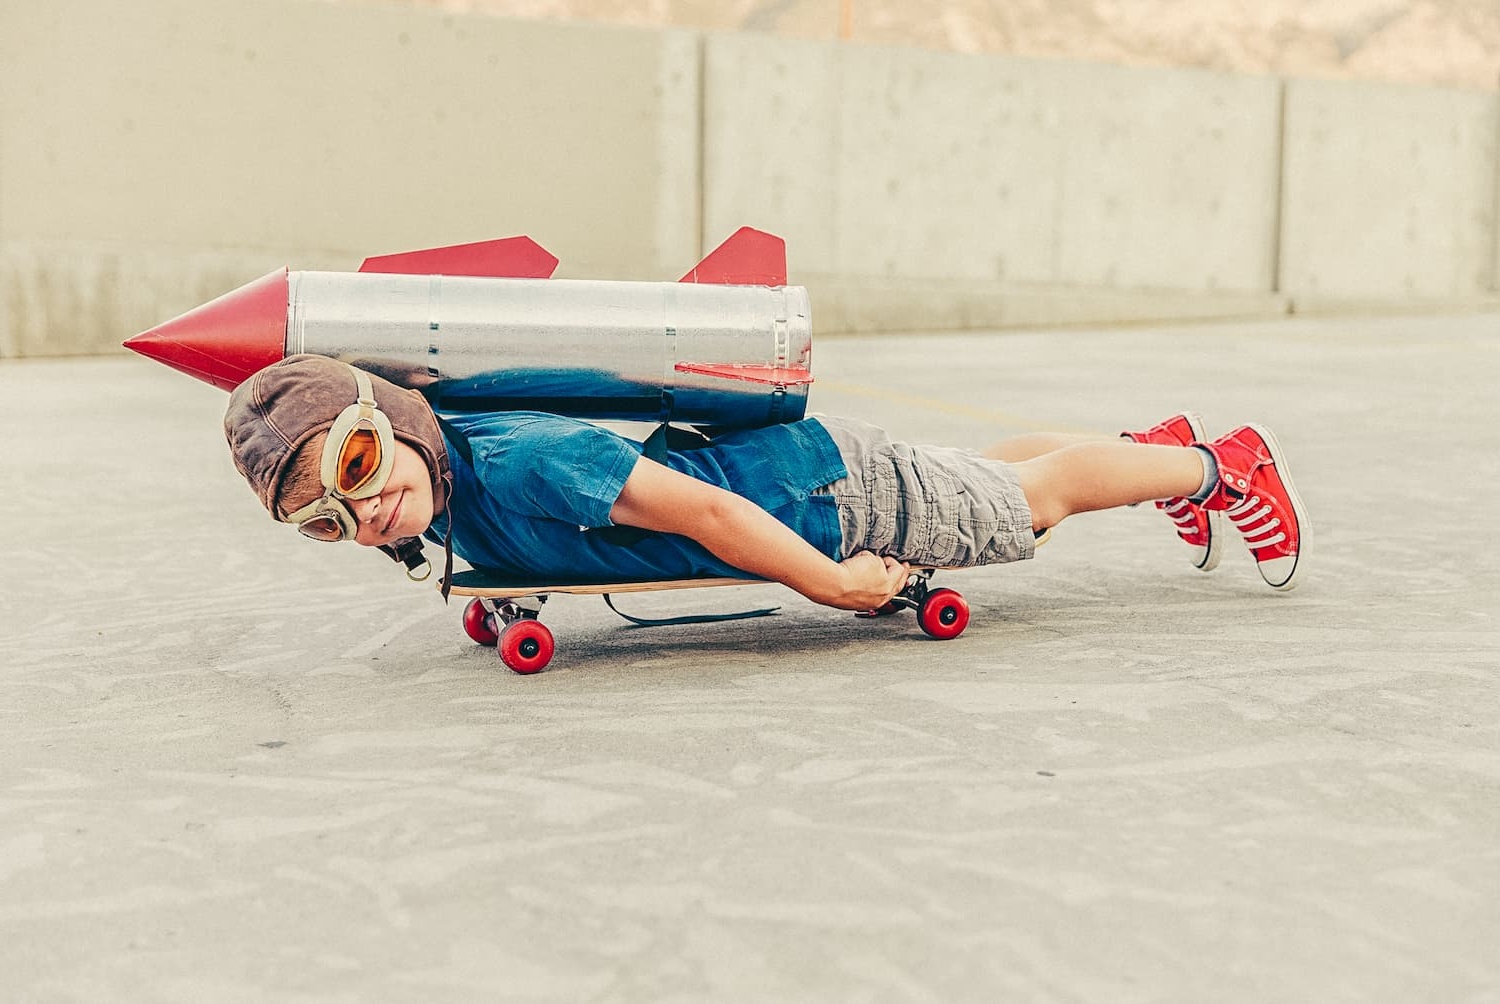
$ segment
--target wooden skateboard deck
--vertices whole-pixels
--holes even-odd
[[[506,581],[476,570],[455,573],[450,594],[497,599],[521,598],[559,593],[579,595],[605,595],[726,586],[764,584],[767,580],[752,578],[697,578],[662,580],[649,580],[609,583],[548,583],[544,580],[529,582]]]

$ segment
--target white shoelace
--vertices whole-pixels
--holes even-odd
[[[1263,504],[1259,496],[1248,495],[1225,509],[1226,515],[1245,538],[1247,545],[1253,549],[1268,547],[1286,540],[1286,535],[1277,529],[1281,523],[1280,518],[1270,517],[1273,508],[1268,504]]]
[[[1185,498],[1180,498],[1163,506],[1163,510],[1177,527],[1181,534],[1189,533],[1198,534],[1198,521],[1193,504]]]

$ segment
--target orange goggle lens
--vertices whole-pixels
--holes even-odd
[[[358,491],[367,485],[379,469],[382,461],[381,439],[374,429],[361,427],[351,431],[342,444],[338,461],[336,490],[342,494],[350,494]]]

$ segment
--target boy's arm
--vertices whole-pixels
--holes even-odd
[[[864,551],[840,563],[831,560],[761,508],[741,496],[680,473],[643,457],[636,463],[609,515],[615,523],[690,537],[726,563],[751,574],[785,584],[814,601],[843,609],[874,610],[890,600],[904,585],[910,572],[905,564]]]

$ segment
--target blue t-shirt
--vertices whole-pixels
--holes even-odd
[[[608,515],[642,451],[642,444],[583,421],[530,411],[444,415],[449,425],[467,440],[472,463],[450,441],[448,451],[455,486],[445,512],[437,517],[425,536],[440,544],[452,520],[454,552],[475,567],[522,580],[601,582],[747,574],[722,562],[690,538],[652,532],[630,542],[591,529],[612,526]],[[676,471],[735,492],[760,506],[830,558],[838,558],[841,542],[836,504],[832,496],[811,494],[847,473],[837,447],[816,419],[728,434],[704,448],[669,453],[667,464]]]

